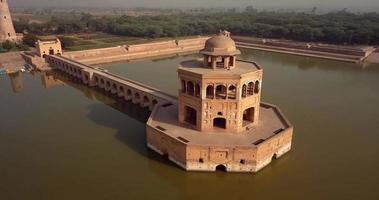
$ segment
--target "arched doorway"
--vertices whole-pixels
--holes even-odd
[[[186,122],[192,125],[197,126],[197,111],[194,109],[190,107],[186,106],[185,109],[186,113],[185,114],[185,122]]]
[[[245,126],[249,125],[249,124],[254,122],[254,119],[255,111],[254,107],[253,107],[246,109],[243,113],[243,126]]]
[[[215,118],[213,122],[213,126],[216,128],[226,129],[226,119],[224,118]]]
[[[217,170],[215,171],[227,172],[227,169],[225,165],[219,164],[221,165],[217,165],[215,169]]]

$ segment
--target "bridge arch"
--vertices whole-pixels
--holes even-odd
[[[125,93],[124,95],[125,91],[124,86],[119,86],[118,92],[118,96],[121,97],[125,95]]]
[[[132,90],[131,89],[127,89],[127,90],[126,94],[124,98],[126,99],[124,100],[131,100],[133,98],[132,95]]]
[[[111,86],[111,84],[109,80],[108,81],[107,79],[106,84],[105,90],[108,91],[110,90]]]
[[[143,98],[141,106],[144,107],[148,107],[150,104],[150,99],[145,95]]]
[[[141,95],[137,92],[135,92],[133,100],[133,103],[137,104],[140,103],[141,99]]]
[[[117,87],[116,83],[112,83],[111,93],[113,94],[117,93]]]

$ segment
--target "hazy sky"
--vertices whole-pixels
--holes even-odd
[[[250,5],[252,5],[257,8],[304,8],[316,6],[325,9],[341,9],[346,8],[350,10],[366,10],[377,11],[379,7],[379,0],[7,0],[13,6],[35,6],[39,7],[46,6],[68,6],[73,7],[77,6],[96,7],[139,7],[137,6],[146,7],[158,7],[162,8],[173,7],[244,7]]]

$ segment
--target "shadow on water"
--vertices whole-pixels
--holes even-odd
[[[140,126],[136,126],[132,124],[128,124],[128,120],[120,125],[119,116],[111,113],[110,116],[106,116],[104,110],[104,106],[97,104],[93,104],[88,107],[89,111],[87,115],[88,118],[97,124],[117,130],[116,131],[115,138],[136,152],[152,160],[160,162],[168,166],[179,168],[166,158],[147,148],[146,133],[146,128],[141,132]],[[84,93],[87,98],[99,101],[112,108],[145,125],[151,113],[148,108],[143,108],[129,101],[124,100],[116,95],[112,95],[100,89],[90,88],[87,86],[82,84],[80,81],[60,72],[54,72],[49,72],[49,75],[80,91]],[[116,119],[114,120],[108,120],[110,119]]]

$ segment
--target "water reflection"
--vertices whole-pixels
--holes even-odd
[[[23,76],[22,72],[18,71],[18,72],[9,73],[8,75],[10,79],[13,92],[16,93],[22,93],[24,90],[24,83]]]
[[[51,71],[53,72],[49,72],[50,80],[56,80],[55,86],[57,82],[67,85],[76,89],[80,91],[88,98],[92,100],[96,100],[101,102],[125,114],[126,114],[134,119],[144,123],[146,123],[149,116],[150,112],[147,108],[142,108],[139,106],[134,104],[130,101],[126,101],[122,98],[120,98],[116,95],[113,95],[100,89],[91,88],[81,83],[81,81],[71,77],[61,72],[55,71]]]
[[[48,71],[41,73],[41,80],[42,84],[46,90],[47,89],[48,89],[55,86],[64,86],[65,84],[55,76],[55,73]]]

